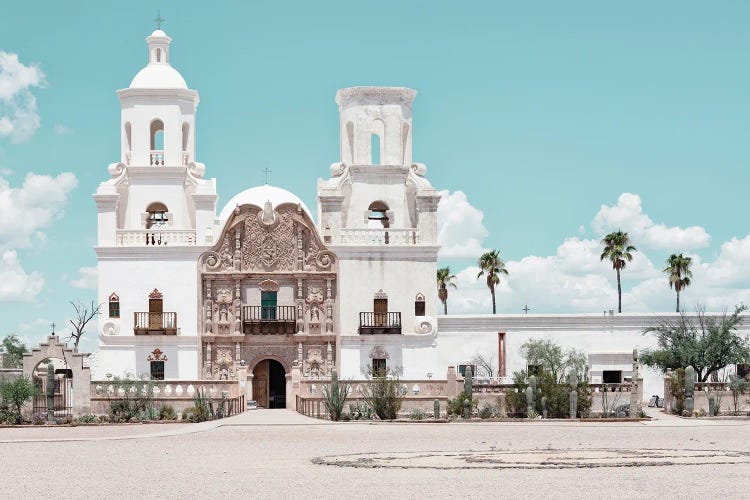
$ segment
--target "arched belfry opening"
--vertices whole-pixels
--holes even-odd
[[[373,228],[390,228],[390,222],[388,216],[388,207],[383,201],[376,201],[371,204],[368,209],[368,227]]]
[[[371,136],[371,165],[381,165],[381,140],[379,135],[374,132]]]
[[[164,124],[160,119],[156,119],[151,122],[150,129],[150,165],[157,166],[164,166]]]
[[[160,202],[154,202],[149,204],[146,210],[147,215],[146,224],[146,229],[157,229],[165,227],[168,223],[168,209],[166,205]]]

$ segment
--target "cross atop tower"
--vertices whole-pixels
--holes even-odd
[[[527,315],[530,310],[531,309],[527,306],[529,305],[524,305],[526,306],[522,309]]]
[[[266,167],[263,171],[265,175],[265,184],[268,185],[269,175],[272,171],[267,168]]]
[[[164,21],[165,23],[165,19],[160,16],[160,10],[158,10],[157,13],[157,17],[152,20],[157,24],[157,29],[161,29],[161,25]]]

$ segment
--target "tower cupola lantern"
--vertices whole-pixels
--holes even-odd
[[[121,104],[121,133],[122,163],[128,166],[141,167],[186,167],[195,162],[195,115],[199,99],[197,92],[188,88],[185,78],[170,64],[170,47],[172,40],[162,29],[156,29],[146,39],[148,47],[148,63],[135,75],[128,88],[118,91]]]

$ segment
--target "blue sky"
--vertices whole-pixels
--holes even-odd
[[[0,48],[26,68],[37,68],[36,79],[5,100],[0,75],[0,120],[34,97],[39,126],[21,138],[0,132],[0,197],[23,188],[27,173],[53,177],[42,189],[47,210],[24,242],[10,210],[0,213],[0,244],[5,270],[34,283],[24,292],[0,291],[0,335],[14,330],[30,338],[46,332],[48,322],[64,323],[70,309],[67,300],[94,298],[93,290],[72,286],[82,268],[93,266],[96,214],[91,195],[119,155],[119,105],[115,91],[126,86],[146,61],[145,37],[153,30],[157,7],[166,21],[163,27],[173,39],[171,62],[201,96],[197,127],[197,157],[218,180],[221,207],[237,190],[263,182],[262,169],[271,168],[271,183],[295,192],[310,206],[315,206],[315,183],[338,158],[338,115],[333,99],[337,88],[355,85],[405,85],[419,90],[414,106],[414,160],[428,164],[428,178],[455,203],[442,208],[470,218],[474,223],[443,226],[450,241],[473,240],[479,248],[499,248],[513,273],[497,298],[500,311],[517,312],[527,302],[534,312],[600,311],[612,302],[613,273],[600,266],[575,266],[593,254],[601,232],[616,225],[634,234],[643,258],[626,279],[627,305],[638,310],[669,310],[674,299],[659,272],[668,253],[684,251],[694,255],[700,270],[686,300],[718,308],[750,298],[750,247],[746,201],[750,155],[750,35],[747,29],[750,9],[748,2],[633,2],[615,7],[597,2],[444,2],[386,1],[372,2],[152,2],[19,2],[4,6]],[[471,283],[473,255],[450,251],[440,259],[462,275],[452,303],[456,312],[487,311],[489,295],[484,287]],[[53,179],[65,187],[55,195]],[[70,171],[76,179],[56,177]]]

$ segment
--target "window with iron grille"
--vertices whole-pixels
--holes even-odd
[[[165,365],[164,361],[150,361],[150,374],[152,380],[164,380]]]

